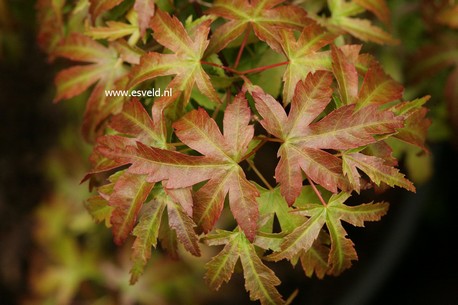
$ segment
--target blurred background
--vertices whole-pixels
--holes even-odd
[[[38,27],[34,0],[0,0],[0,304],[47,304],[51,305],[84,304],[151,304],[155,305],[204,304],[250,304],[241,274],[237,274],[216,293],[209,290],[203,280],[205,259],[196,259],[183,254],[179,262],[156,250],[144,275],[135,286],[129,286],[130,246],[118,247],[113,244],[111,233],[104,225],[94,223],[82,204],[89,196],[88,185],[79,182],[89,168],[88,159],[90,148],[81,137],[80,128],[84,106],[84,96],[57,104],[52,103],[54,91],[53,78],[61,62],[50,64],[36,42]],[[399,46],[385,47],[367,44],[365,51],[375,54],[389,73],[406,87],[406,100],[428,94],[433,96],[427,105],[430,109],[429,115],[433,122],[428,139],[429,155],[400,147],[398,151],[402,166],[417,186],[417,194],[409,194],[398,189],[388,191],[385,195],[391,203],[390,213],[377,223],[371,223],[364,230],[347,227],[360,257],[353,267],[338,278],[310,279],[305,277],[302,270],[283,263],[272,267],[282,281],[279,291],[286,297],[299,290],[292,304],[458,304],[458,219],[457,181],[458,167],[458,13],[456,1],[389,1],[392,12],[392,34],[402,41]]]

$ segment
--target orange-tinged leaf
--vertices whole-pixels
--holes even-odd
[[[336,78],[338,84],[340,97],[343,103],[348,105],[354,103],[358,92],[358,74],[355,66],[353,62],[346,56],[344,52],[337,47],[333,45],[332,48],[332,57],[333,61],[332,64],[333,72]]]
[[[253,136],[253,127],[249,125],[250,112],[245,98],[241,93],[227,108],[225,112],[229,120],[238,116],[234,125],[226,125],[227,134],[222,134],[214,120],[210,118],[206,111],[202,109],[196,110],[187,114],[174,124],[176,136],[185,144],[204,156],[193,156],[147,146],[140,142],[133,146],[129,146],[120,151],[114,150],[112,145],[101,145],[98,151],[108,158],[114,159],[118,162],[128,162],[132,164],[129,168],[130,173],[147,175],[147,181],[152,183],[162,181],[165,188],[170,189],[177,189],[192,186],[197,183],[209,180],[194,195],[194,209],[193,214],[198,225],[206,232],[210,231],[221,214],[225,197],[229,193],[229,204],[236,221],[251,241],[255,238],[258,215],[256,198],[259,194],[256,188],[247,180],[243,171],[237,163],[241,160],[240,153],[246,151],[247,147]]]
[[[234,102],[227,106],[225,115],[223,121],[223,125],[224,135],[230,152],[229,155],[235,160],[239,161],[246,153],[249,143],[253,137],[254,133],[254,127],[250,125],[251,113],[249,108],[244,104],[245,98],[244,99],[245,92],[241,92],[236,97]]]
[[[381,66],[377,63],[373,63],[369,68],[364,77],[356,102],[358,108],[362,108],[371,104],[377,104],[379,105],[386,104],[401,98],[404,90],[402,85],[395,81],[390,76],[386,75]]]
[[[200,256],[200,250],[198,244],[198,238],[194,230],[195,225],[189,215],[187,215],[182,206],[175,202],[171,200],[167,200],[167,204],[168,220],[170,227],[175,230],[178,239],[187,251],[196,256]]]
[[[390,13],[389,9],[385,0],[354,0],[354,2],[375,14],[385,25],[388,25],[390,21]]]
[[[152,119],[138,99],[134,98],[129,102],[124,105],[122,112],[112,118],[110,123],[110,127],[122,134],[135,138],[136,141],[139,141],[145,144],[160,148],[167,148],[166,139],[167,135],[163,120],[154,123]]]
[[[457,29],[458,27],[458,4],[456,4],[452,5],[453,1],[449,1],[450,4],[439,11],[435,19],[438,23],[446,25],[452,28]]]
[[[285,1],[276,0],[258,1],[238,0],[224,1],[220,0],[215,2],[211,9],[206,12],[230,20],[227,23],[217,28],[212,37],[206,54],[217,53],[238,37],[245,32],[248,27],[252,28],[256,36],[261,40],[266,42],[270,47],[278,52],[282,52],[279,42],[279,38],[278,29],[290,29],[301,30],[309,21],[304,10],[298,7],[291,5],[279,5]]]
[[[150,21],[155,12],[155,5],[154,7],[155,0],[135,0],[134,7],[133,7],[136,12],[137,12],[138,18],[138,23],[140,30],[140,32],[142,36],[146,34],[146,29],[149,27]]]
[[[117,245],[122,244],[131,232],[136,222],[139,213],[142,206],[153,187],[155,183],[150,183],[146,181],[146,176],[131,174],[126,172],[115,182],[114,190],[109,199],[110,206],[114,208],[110,219],[113,229],[114,240]]]
[[[256,107],[263,119],[261,123],[268,132],[276,135],[285,140],[279,150],[280,161],[275,170],[275,178],[280,184],[281,193],[286,199],[291,206],[301,191],[303,178],[299,168],[303,170],[312,180],[335,193],[337,188],[348,189],[342,173],[340,159],[314,145],[309,147],[306,140],[294,140],[303,133],[309,130],[308,126],[325,108],[331,98],[332,90],[330,86],[332,79],[331,73],[323,71],[318,71],[314,74],[309,74],[305,81],[298,83],[292,102],[289,115],[285,122],[286,112],[274,99],[265,94],[259,89],[253,91],[253,97],[255,101]]]
[[[361,40],[374,42],[380,44],[396,45],[400,42],[382,29],[371,24],[370,20],[356,18],[340,17],[336,22],[339,27],[353,36]]]
[[[426,117],[428,109],[421,106],[430,99],[430,96],[426,96],[409,102],[401,102],[390,109],[395,112],[395,113],[404,117],[405,121],[405,125],[395,136],[396,138],[419,147],[425,151],[428,151],[425,145],[426,138],[428,129],[431,124],[431,120]],[[449,83],[447,89],[450,90],[455,86]],[[450,100],[449,105],[453,105],[453,100]],[[455,73],[455,78],[458,78],[458,73]],[[453,106],[449,108],[453,110]]]
[[[344,154],[343,159],[347,166],[351,167],[349,168],[355,167],[361,170],[370,177],[370,178],[378,187],[382,181],[383,182],[391,186],[391,187],[398,186],[406,189],[410,191],[415,192],[415,188],[411,182],[405,178],[403,174],[399,172],[399,170],[391,166],[384,164],[384,160],[378,157],[365,155],[361,153],[350,153],[348,154]],[[350,171],[355,175],[354,169]]]
[[[90,12],[93,18],[94,19],[95,19],[100,15],[113,8],[122,2],[124,0],[90,0]]]
[[[355,110],[355,105],[347,105],[334,110],[321,120],[309,126],[309,130],[303,133],[302,137],[298,138],[301,141],[305,142],[308,147],[312,147],[328,149],[350,149],[376,142],[375,135],[381,135],[392,134],[404,126],[402,117],[396,115],[390,111],[379,110],[377,105],[372,105],[358,111]]]
[[[215,102],[219,102],[219,98],[200,62],[208,43],[207,37],[210,29],[209,25],[212,20],[207,20],[201,23],[193,32],[193,37],[190,37],[181,23],[176,17],[170,17],[167,13],[157,10],[151,22],[151,26],[154,32],[154,38],[162,45],[174,52],[174,54],[164,54],[152,52],[147,53],[141,57],[139,65],[132,68],[130,76],[130,81],[128,85],[130,89],[142,82],[160,76],[171,75],[175,75],[174,79],[170,82],[167,89],[171,89],[173,93],[172,97],[165,96],[156,100],[156,107],[159,104],[161,109],[165,108],[183,94],[184,105],[188,104],[194,84],[205,95]]]
[[[73,66],[60,72],[55,79],[57,91],[54,101],[57,102],[63,99],[68,99],[80,94],[94,84],[95,84],[87,103],[84,118],[83,130],[85,138],[90,141],[94,140],[97,131],[102,121],[106,119],[110,114],[120,110],[119,102],[107,105],[107,99],[106,90],[114,89],[116,82],[122,79],[127,75],[128,71],[115,49],[111,46],[106,47],[88,37],[81,34],[73,33],[59,44],[56,48],[54,55],[67,58],[71,60],[85,62],[90,64]],[[99,109],[104,109],[101,114]]]
[[[313,73],[318,70],[331,70],[331,59],[329,51],[318,51],[322,48],[330,43],[336,36],[313,22],[305,27],[297,41],[292,30],[284,30],[280,32],[280,41],[283,51],[289,62],[286,70],[283,76],[284,85],[283,92],[283,96],[284,104],[288,104],[292,99],[296,85],[299,81],[305,79],[310,72]]]

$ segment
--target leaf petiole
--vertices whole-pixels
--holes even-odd
[[[327,204],[323,198],[321,193],[317,188],[312,180],[307,176],[306,176],[312,188],[318,197],[320,201],[323,205],[325,208],[327,205]]]

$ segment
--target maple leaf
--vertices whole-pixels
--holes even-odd
[[[64,0],[57,1],[47,0],[38,0],[36,4],[37,20],[40,25],[38,29],[37,38],[37,42],[41,49],[45,51],[50,55],[50,59],[54,58],[51,54],[54,49],[58,44],[59,42],[64,36],[63,8],[65,4]]]
[[[106,116],[100,116],[97,112],[107,103],[107,97],[104,91],[115,88],[115,82],[121,79],[127,75],[128,69],[123,65],[123,61],[115,49],[111,46],[106,47],[84,35],[76,33],[73,33],[59,44],[54,51],[54,55],[66,58],[74,61],[85,62],[89,64],[73,66],[58,73],[55,79],[57,90],[54,100],[56,102],[76,96],[82,93],[94,84],[96,84],[92,91],[87,103],[84,118],[85,122],[83,128],[87,139],[92,139],[94,131],[100,122],[106,118]],[[110,109],[115,110],[112,106]]]
[[[364,78],[360,88],[359,87],[358,71],[355,65],[360,63],[359,46],[340,48],[332,46],[332,69],[338,84],[338,90],[341,102],[345,104],[350,104],[355,103],[358,109],[364,108],[365,106],[378,104],[377,105],[386,104],[397,100],[401,98],[403,93],[403,87],[384,72],[379,63],[373,58],[366,58],[366,63],[367,69],[364,73]]]
[[[150,21],[155,12],[155,0],[135,0],[134,6],[133,7],[138,16],[138,25],[142,36],[146,34],[146,29],[149,27]]]
[[[132,88],[142,82],[159,76],[172,75],[176,75],[168,86],[173,92],[172,96],[162,97],[154,103],[157,105],[161,104],[162,109],[175,100],[183,93],[183,100],[185,105],[189,100],[195,83],[200,91],[214,102],[218,102],[219,98],[210,81],[209,77],[203,69],[200,62],[208,43],[207,37],[210,29],[209,26],[211,20],[203,21],[193,32],[192,36],[188,35],[183,25],[175,16],[171,17],[166,13],[158,9],[151,21],[151,26],[154,32],[154,38],[162,45],[174,52],[174,54],[164,54],[153,52],[149,52],[142,56],[140,60],[140,64],[132,68],[128,88]]]
[[[385,1],[381,0],[357,0],[353,1],[333,0],[328,2],[331,13],[331,17],[327,20],[324,21],[332,31],[338,30],[342,30],[363,41],[370,41],[381,44],[395,44],[400,43],[389,34],[380,28],[374,25],[367,19],[354,18],[354,16],[362,13],[366,9],[370,10],[380,18],[384,22],[388,21],[389,17]]]
[[[392,107],[391,106],[391,111],[405,118],[405,125],[394,137],[419,147],[425,151],[428,151],[425,145],[426,138],[428,129],[431,124],[431,120],[426,118],[426,115],[429,109],[422,107],[430,98],[430,96],[426,96],[409,102],[402,102]]]
[[[280,42],[283,52],[289,61],[287,68],[283,76],[284,85],[283,90],[283,101],[286,106],[292,99],[297,82],[305,78],[310,72],[313,73],[318,70],[331,70],[331,57],[329,51],[325,51],[317,52],[322,48],[332,42],[336,36],[318,25],[314,22],[304,28],[300,36],[296,41],[293,31],[287,30],[280,31]]]
[[[235,99],[233,103],[227,106],[223,122],[224,136],[220,131],[214,120],[209,117],[206,111],[200,108],[187,114],[178,121],[173,124],[177,137],[185,144],[204,156],[192,156],[177,152],[169,151],[147,146],[137,141],[137,147],[130,146],[121,151],[107,145],[99,148],[103,155],[118,162],[128,162],[132,164],[128,172],[147,175],[147,181],[152,182],[164,181],[165,189],[177,189],[191,186],[197,183],[208,180],[209,181],[194,193],[194,218],[199,226],[206,232],[210,231],[221,214],[226,193],[229,197],[229,206],[237,222],[250,240],[254,240],[258,216],[258,209],[256,199],[258,192],[254,185],[247,180],[242,169],[238,164],[246,152],[254,131],[253,126],[249,125],[250,117],[250,111],[242,91]]]
[[[346,190],[350,187],[342,172],[342,160],[324,149],[344,150],[355,148],[376,142],[375,135],[390,134],[403,126],[401,117],[396,117],[392,112],[378,110],[378,105],[371,105],[365,108],[366,111],[356,111],[354,104],[344,106],[333,111],[317,122],[312,123],[324,110],[330,101],[332,93],[331,85],[332,81],[331,73],[323,71],[318,71],[314,74],[309,74],[305,80],[298,83],[291,105],[291,109],[288,116],[282,106],[274,99],[265,93],[258,87],[250,87],[258,111],[263,119],[259,122],[270,133],[283,141],[278,152],[280,159],[275,171],[276,180],[280,183],[280,191],[290,205],[294,203],[302,188],[302,176],[301,169],[313,181],[334,193],[339,189]]]
[[[357,255],[352,241],[347,237],[347,233],[342,225],[342,220],[355,226],[364,226],[364,222],[371,221],[378,221],[381,217],[385,215],[388,209],[388,203],[384,202],[363,204],[355,206],[350,206],[343,204],[351,195],[350,193],[342,192],[333,195],[325,205],[321,203],[307,203],[304,208],[298,209],[298,213],[309,218],[302,225],[286,236],[279,252],[269,255],[268,258],[275,261],[283,259],[291,259],[299,253],[309,251],[317,239],[325,224],[330,237],[331,246],[328,258],[329,274],[338,275],[346,269],[350,267],[353,260],[357,260]]]
[[[163,188],[157,190],[153,199],[149,202],[145,203],[146,206],[138,223],[133,230],[133,234],[136,238],[132,246],[133,250],[131,257],[132,263],[130,283],[135,283],[143,272],[147,262],[151,255],[151,248],[156,246],[161,233],[165,231],[171,236],[176,237],[182,244],[187,251],[196,256],[200,256],[200,250],[198,244],[198,238],[194,230],[195,225],[185,207],[190,205],[191,197],[190,189],[168,190]],[[170,251],[176,251],[176,245],[175,243]],[[177,196],[182,198],[177,200]],[[164,242],[163,246],[167,245]]]
[[[90,12],[94,20],[99,16],[109,10],[120,4],[124,0],[90,0]]]
[[[99,137],[90,157],[92,168],[83,179],[82,182],[86,181],[94,174],[108,171],[129,164],[127,161],[121,162],[108,158],[100,152],[100,148],[104,148],[109,147],[113,150],[117,150],[121,151],[127,146],[135,146],[137,141],[139,141],[147,145],[151,145],[165,149],[169,148],[166,141],[167,133],[165,123],[162,119],[162,116],[156,116],[153,120],[144,108],[138,99],[134,98],[129,102],[125,103],[122,111],[111,119],[110,127],[120,134],[116,135],[110,135]]]
[[[353,0],[354,2],[375,14],[385,25],[388,25],[390,21],[390,12],[387,4],[385,0]]]
[[[106,21],[106,27],[90,27],[85,31],[85,35],[89,36],[95,39],[106,39],[110,41],[113,41],[125,36],[139,36],[139,31],[138,26],[133,24],[128,24],[124,22],[114,21]]]
[[[356,169],[359,169],[369,176],[369,177],[378,187],[382,181],[392,187],[397,186],[402,187],[410,191],[415,192],[415,188],[411,182],[405,178],[403,174],[399,172],[399,170],[385,163],[384,159],[375,156],[371,156],[355,152],[357,153],[344,153],[343,158],[343,166],[344,174],[348,176],[354,189],[359,193],[360,189],[360,183],[359,181],[360,175]]]
[[[281,54],[282,50],[279,41],[278,29],[285,29],[300,30],[309,23],[306,12],[302,9],[293,5],[281,5],[285,0],[256,0],[252,1],[244,0],[240,0],[222,1],[220,0],[215,2],[213,6],[206,13],[222,17],[230,21],[218,27],[212,36],[207,52],[207,54],[217,53],[231,42],[244,33],[252,28],[256,36],[261,40],[266,42],[273,49]]]
[[[222,251],[214,257],[206,265],[207,273],[206,271],[205,280],[211,288],[218,290],[222,283],[229,281],[234,270],[236,262],[240,259],[242,265],[245,281],[245,289],[250,292],[250,300],[258,300],[263,304],[283,304],[285,303],[275,287],[280,284],[280,281],[275,275],[273,271],[266,266],[258,256],[254,247],[245,236],[242,232],[229,232],[225,231],[218,234],[218,238],[210,242],[211,245],[226,244]]]

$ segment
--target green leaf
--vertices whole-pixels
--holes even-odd
[[[206,264],[205,269],[207,270],[205,276],[205,280],[209,287],[215,290],[219,290],[220,287],[223,282],[228,282],[231,278],[234,271],[235,266],[239,258],[240,252],[238,239],[236,234],[231,234],[229,240],[221,252],[216,255]]]
[[[86,201],[85,202],[85,206],[88,211],[95,221],[100,222],[104,222],[106,226],[107,227],[111,227],[110,220],[113,209],[113,208],[109,206],[107,200],[106,200],[101,196],[97,195],[90,198]]]
[[[345,221],[356,226],[363,226],[364,222],[369,221],[376,221],[386,214],[388,207],[387,203],[375,203],[364,204],[357,206],[348,206],[343,203],[351,196],[351,193],[342,192],[337,194],[332,195],[327,204],[315,203],[306,204],[303,208],[298,209],[298,213],[309,218],[302,225],[286,236],[281,246],[281,250],[268,256],[269,259],[276,261],[284,259],[292,260],[300,254],[305,273],[311,275],[316,268],[318,268],[317,275],[323,275],[324,269],[329,274],[338,275],[346,269],[350,267],[353,260],[357,260],[357,257],[353,242],[347,238],[347,234],[340,221]],[[331,246],[327,260],[328,270],[322,261],[326,259],[322,255],[328,251],[323,247],[323,241],[319,237],[322,231],[325,224],[330,236]],[[312,259],[309,263],[308,259]]]
[[[238,237],[239,241],[240,257],[244,273],[246,290],[250,292],[250,300],[259,300],[263,304],[271,304],[273,305],[284,304],[284,301],[275,287],[281,283],[272,270],[262,263],[256,252],[254,247],[244,235],[240,234]]]
[[[147,262],[151,256],[151,247],[156,247],[162,216],[166,206],[166,201],[163,196],[159,196],[154,200],[148,203],[148,207],[144,212],[138,224],[132,234],[136,236],[132,249],[131,260],[133,261],[133,265],[131,269],[131,276],[130,283],[133,284],[138,281],[139,277],[143,272]]]

